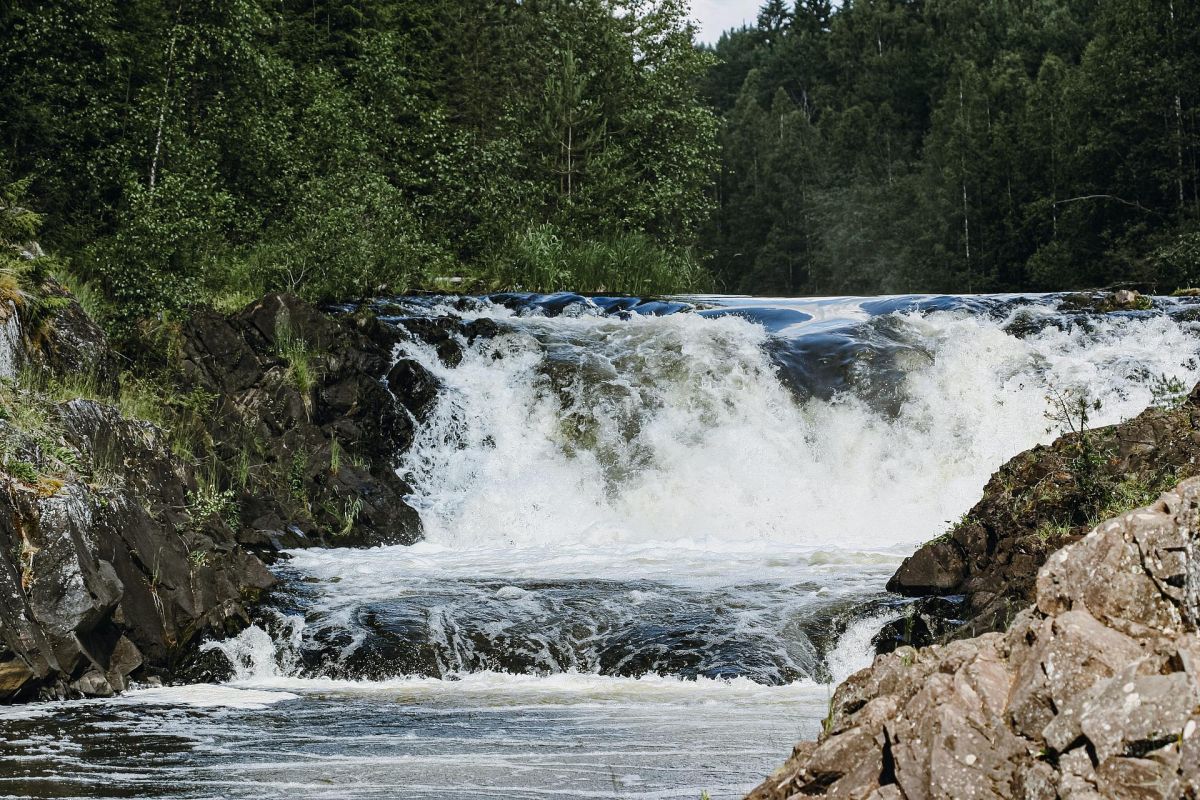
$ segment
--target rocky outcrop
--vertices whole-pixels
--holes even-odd
[[[153,424],[124,417],[110,401],[87,399],[56,401],[37,388],[9,382],[2,388],[0,491],[0,701],[109,694],[123,689],[132,675],[146,680],[169,677],[181,655],[203,634],[235,631],[248,621],[249,604],[275,581],[261,561],[242,548],[192,462],[173,453],[165,433]],[[70,299],[55,306],[53,317],[39,321],[22,320],[22,329],[40,332],[19,337],[20,359],[33,380],[60,380],[77,373],[91,374],[93,389],[116,379],[103,371],[113,362],[105,338]]]
[[[928,598],[912,606],[913,620],[897,623],[882,642],[883,649],[900,644],[928,644],[944,631],[930,633],[922,620],[940,616],[940,625],[954,629],[949,635],[962,637],[1006,629],[1018,611],[1033,601],[1037,572],[1053,552],[1078,539],[1096,523],[1122,510],[1145,504],[1178,481],[1200,473],[1200,390],[1199,386],[1176,407],[1149,409],[1134,419],[1112,426],[1064,436],[1049,446],[1039,446],[1010,460],[992,476],[979,503],[947,534],[925,545],[903,563],[888,584],[888,589],[912,597]],[[944,596],[961,596],[962,602],[948,609]],[[931,602],[936,604],[935,614],[924,613]]]
[[[1193,478],[1164,494],[1153,504],[1103,523],[1082,539],[1056,552],[1036,575],[1035,604],[1019,613],[1008,630],[919,649],[903,646],[847,680],[835,693],[825,732],[818,741],[799,744],[788,762],[749,796],[753,800],[817,796],[882,800],[896,798],[1161,798],[1200,798],[1200,479]]]
[[[417,364],[393,367],[392,352],[404,332],[379,322],[372,314],[333,316],[321,312],[290,295],[273,294],[230,317],[208,312],[198,314],[185,325],[182,335],[183,372],[190,384],[216,398],[207,428],[222,463],[246,477],[239,483],[240,541],[259,548],[323,545],[349,546],[412,543],[420,537],[420,518],[404,500],[411,490],[395,473],[396,462],[411,441],[414,421],[436,394],[436,381]]]

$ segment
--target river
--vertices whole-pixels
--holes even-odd
[[[1059,433],[1052,397],[1085,396],[1097,407],[1092,424],[1122,421],[1156,401],[1171,381],[1191,387],[1200,377],[1194,305],[1161,297],[1150,311],[1101,315],[1067,311],[1056,296],[781,299],[706,297],[657,301],[506,294],[489,299],[401,298],[378,306],[393,321],[450,314],[496,320],[506,333],[464,344],[462,361],[447,365],[428,344],[405,343],[395,356],[419,361],[443,386],[399,465],[427,534],[415,547],[291,551],[275,568],[284,581],[257,625],[208,649],[229,669],[225,682],[137,689],[115,699],[0,708],[0,795],[21,797],[558,798],[739,798],[783,760],[795,741],[818,734],[834,683],[870,662],[873,634],[902,608],[882,587],[903,556],[947,528],[974,504],[990,474],[1008,458]]]

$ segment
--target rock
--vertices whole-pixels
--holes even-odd
[[[1147,297],[1132,289],[1121,289],[1111,292],[1082,292],[1065,295],[1060,299],[1059,310],[1096,314],[1126,311],[1146,310],[1152,308],[1152,301]]]
[[[275,547],[320,544],[332,546],[366,546],[413,542],[421,538],[420,518],[405,500],[411,489],[395,474],[396,461],[411,442],[414,418],[432,403],[439,388],[436,380],[414,362],[393,366],[392,352],[403,333],[384,325],[365,312],[337,317],[321,312],[290,295],[271,294],[230,317],[201,312],[183,327],[183,368],[192,386],[220,398],[209,420],[209,431],[225,464],[239,464],[252,478],[237,499],[242,524],[236,532],[239,541],[259,552]],[[294,376],[301,365],[308,382],[303,384]],[[304,361],[300,366],[289,363],[289,358]]]
[[[200,515],[192,499],[198,490],[194,465],[173,453],[167,434],[150,423],[125,418],[112,404],[82,399],[53,403],[29,388],[12,390],[12,402],[39,404],[38,423],[23,428],[11,421],[0,421],[0,432],[8,452],[25,465],[19,473],[12,472],[12,459],[0,468],[0,700],[111,695],[145,670],[170,676],[177,658],[202,636],[245,624],[248,603],[275,581],[262,562],[235,543],[233,533],[219,514]],[[71,301],[54,304],[53,331],[44,330],[36,340],[23,339],[23,357],[54,375],[83,370],[90,361],[100,365],[96,387],[103,394],[108,345],[102,334]]]
[[[953,617],[962,621],[958,631],[939,634],[939,641],[1006,629],[1017,613],[1035,599],[1037,572],[1052,554],[1086,534],[1089,521],[1134,496],[1147,504],[1179,480],[1200,472],[1200,386],[1177,408],[1153,408],[1126,422],[1088,432],[1088,445],[1097,456],[1095,473],[1082,481],[1071,466],[1080,446],[1078,434],[1065,435],[1049,446],[1040,446],[1015,457],[997,471],[985,488],[982,498],[949,534],[922,547],[904,562],[889,582],[888,589],[914,597],[963,596],[966,604]],[[1109,577],[1142,593],[1156,592],[1179,581],[1179,574],[1146,575],[1135,580],[1126,578],[1126,563],[1107,568]],[[1162,554],[1163,570],[1177,573],[1183,563],[1179,555]],[[1081,577],[1072,573],[1061,578],[1069,583]],[[1107,590],[1102,581],[1094,584],[1102,595]],[[1193,604],[1200,617],[1200,596]],[[1117,604],[1122,593],[1110,593]],[[1148,540],[1144,546],[1154,549],[1156,545]]]
[[[388,373],[386,379],[388,387],[393,394],[416,419],[422,419],[435,402],[442,390],[440,382],[422,366],[412,359],[401,359],[396,362]]]
[[[459,320],[450,316],[441,316],[433,318],[406,318],[399,320],[399,325],[414,338],[433,348],[440,359],[448,366],[455,367],[461,363],[463,356],[463,350],[456,337],[461,324]]]
[[[963,608],[963,598],[959,596],[935,596],[918,598],[905,604],[903,616],[886,624],[872,640],[875,652],[880,654],[890,652],[901,646],[923,647],[942,640],[961,625],[960,619]]]
[[[951,539],[947,538],[930,543],[905,560],[887,584],[888,591],[917,596],[951,592],[960,585],[966,574],[966,566],[961,545]]]
[[[1151,506],[1112,519],[1054,555],[1038,572],[1036,602],[1016,615],[1006,634],[990,633],[918,649],[902,646],[848,679],[835,691],[827,730],[817,742],[800,743],[786,765],[748,796],[754,800],[778,800],[802,796],[903,798],[1173,798],[1197,796],[1200,780],[1200,627],[1191,607],[1197,587],[1195,564],[1200,545],[1200,477],[1185,480]]]

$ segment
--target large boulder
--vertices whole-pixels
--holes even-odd
[[[877,658],[872,666],[850,677],[835,693],[825,733],[818,742],[798,745],[788,762],[748,796],[754,800],[777,800],[804,796],[921,800],[971,798],[1200,798],[1200,477],[1186,480],[1151,505],[1104,522],[1080,540],[1056,552],[1037,574],[1034,604],[1019,612],[1008,630],[919,649],[904,647]]]

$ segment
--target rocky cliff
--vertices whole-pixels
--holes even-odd
[[[370,312],[325,314],[287,295],[270,295],[231,316],[202,312],[169,334],[165,367],[148,395],[143,378],[121,373],[107,339],[75,301],[50,279],[0,306],[0,701],[111,694],[135,680],[171,679],[206,636],[232,633],[247,623],[254,603],[275,581],[266,565],[281,547],[410,543],[420,537],[419,518],[403,500],[408,491],[393,467],[411,437],[412,425],[436,390],[434,379],[413,363],[393,364],[393,350],[400,337],[422,335],[382,324]],[[447,349],[454,331],[442,331]]]
[[[207,504],[195,463],[174,453],[162,428],[125,415],[117,408],[115,359],[103,335],[71,298],[49,282],[36,300],[8,304],[5,321],[8,371],[2,387],[0,505],[0,700],[107,694],[123,689],[131,673],[152,679],[169,673],[179,654],[204,633],[236,629],[247,617],[247,604],[274,581],[261,561],[238,545],[227,521]],[[103,398],[65,397],[68,384]]]
[[[992,476],[980,500],[950,532],[924,545],[903,563],[887,586],[889,590],[922,599],[910,606],[910,616],[889,627],[880,643],[883,650],[902,644],[924,645],[939,640],[1005,630],[1019,611],[1033,602],[1038,571],[1052,553],[1082,537],[1101,520],[1149,502],[1181,480],[1200,473],[1200,386],[1177,399],[1166,397],[1162,404],[1120,424],[1063,436],[1050,445],[1036,447],[1011,459]]]
[[[1081,539],[1054,553],[1036,574],[1033,604],[1018,613],[1007,630],[923,648],[900,647],[841,684],[833,698],[825,732],[818,741],[800,743],[787,763],[749,796],[753,800],[815,796],[847,798],[1163,798],[1200,797],[1200,478],[1186,480],[1148,506],[1105,521]]]

